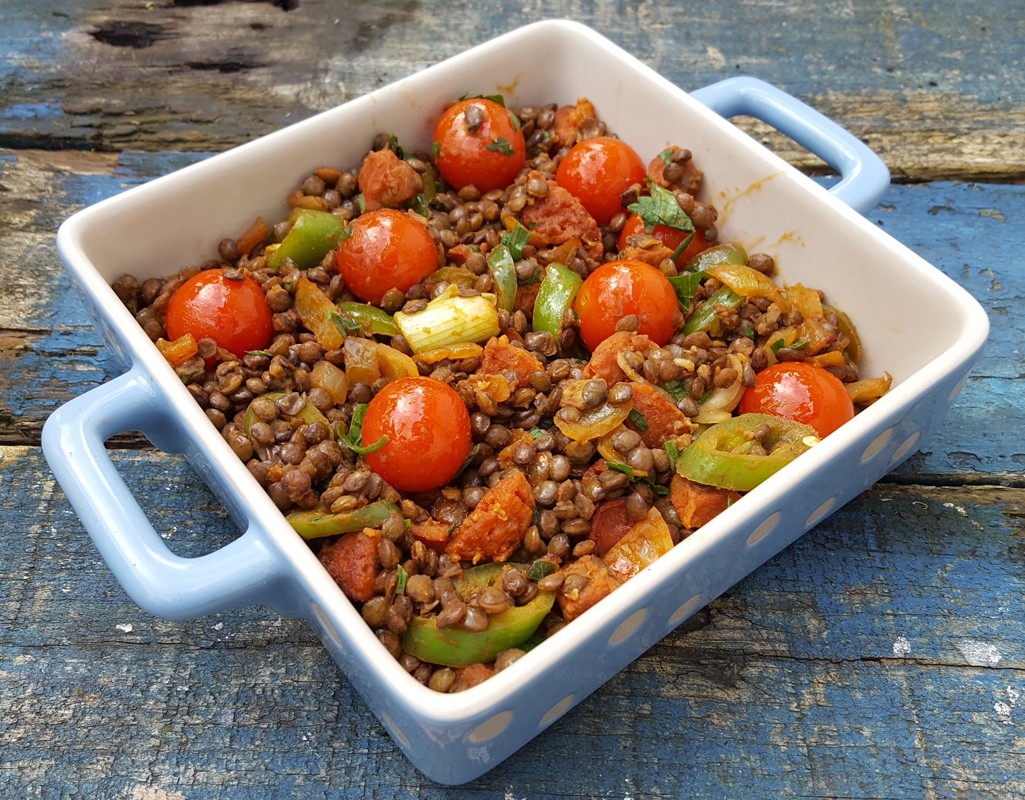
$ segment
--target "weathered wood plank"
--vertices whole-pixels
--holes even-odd
[[[202,157],[193,153],[111,155],[73,152],[8,151],[0,156],[0,181],[14,211],[0,222],[0,264],[10,265],[6,290],[0,299],[0,444],[36,444],[45,417],[61,403],[119,374],[121,368],[104,347],[77,292],[72,290],[54,249],[53,232],[61,220],[76,209]],[[1025,297],[1025,276],[1020,268],[1020,255],[1025,249],[1025,228],[1014,222],[1025,217],[1025,186],[944,183],[892,186],[870,219],[963,285],[984,305],[991,319],[992,335],[981,361],[950,413],[946,424],[898,474],[917,481],[989,481],[1020,485],[1025,456],[1020,432],[1025,422],[1025,409],[1018,383],[1025,370],[1021,346],[1025,338],[1025,319],[1016,312]],[[985,424],[987,436],[979,437],[979,424]],[[131,437],[118,440],[123,444],[140,441]]]
[[[1021,72],[1020,7],[1007,0],[981,0],[972,4],[868,2],[845,4],[760,0],[739,5],[723,0],[703,4],[700,13],[685,13],[675,4],[549,2],[540,13],[532,4],[505,4],[499,14],[480,14],[475,2],[409,3],[393,0],[371,3],[319,0],[286,3],[90,0],[61,7],[2,0],[0,50],[10,55],[0,74],[6,89],[0,116],[0,146],[111,150],[223,149],[355,97],[542,16],[564,16],[588,24],[684,88],[693,89],[734,74],[752,74],[769,80],[831,115],[877,149],[899,179],[1017,180],[1025,176],[1025,155],[1019,145],[1025,128],[1025,75]],[[780,142],[785,157],[811,170],[819,163],[792,144]]]
[[[1025,497],[1020,490],[878,486],[842,509],[717,601],[701,616],[699,629],[671,635],[509,761],[465,788],[445,789],[421,781],[305,626],[255,607],[182,624],[157,620],[136,609],[110,577],[35,448],[0,448],[0,635],[0,783],[11,797],[316,798],[589,797],[702,798],[755,796],[1004,798],[1025,792],[1020,766],[1025,707],[1025,642],[1020,624]],[[190,556],[229,540],[235,531],[201,481],[178,459],[154,453],[116,452],[120,468],[176,551]],[[26,497],[40,511],[25,519]]]

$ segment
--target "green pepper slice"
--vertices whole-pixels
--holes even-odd
[[[345,221],[331,213],[309,209],[295,209],[292,214],[292,226],[282,241],[267,258],[268,267],[276,269],[289,260],[302,270],[318,265],[325,255],[337,247],[348,231]]]
[[[698,483],[736,491],[749,491],[806,451],[819,439],[813,427],[787,419],[765,414],[747,413],[708,427],[677,459],[676,468],[679,474]],[[761,425],[768,426],[770,433],[761,443],[767,454],[753,454],[754,432]]]
[[[492,662],[501,651],[520,645],[533,635],[553,606],[555,598],[555,592],[539,590],[536,596],[527,604],[513,607],[490,617],[488,628],[482,631],[468,631],[455,627],[438,629],[434,617],[413,617],[401,640],[404,651],[426,662],[453,667]],[[488,563],[466,569],[460,579],[453,581],[458,592],[465,597],[471,589],[492,585],[499,580],[505,568],[510,567],[527,571],[527,565]]]
[[[564,264],[554,262],[547,267],[536,297],[533,312],[533,330],[550,332],[558,346],[562,330],[562,322],[566,309],[571,308],[583,281],[579,275]]]
[[[737,294],[727,286],[722,286],[702,303],[686,320],[683,329],[684,334],[689,334],[701,331],[709,331],[717,335],[719,327],[719,321],[716,306],[724,306],[734,309],[738,308],[745,302],[745,298]]]
[[[361,531],[365,528],[380,528],[387,520],[392,513],[399,513],[398,507],[393,503],[383,500],[379,500],[352,511],[334,514],[321,510],[294,511],[285,516],[287,520],[297,532],[307,541],[328,536],[355,531]]]
[[[515,263],[509,247],[503,243],[493,249],[486,260],[492,275],[495,291],[496,303],[499,308],[510,312],[513,311],[517,286],[517,278],[515,270]]]
[[[345,313],[357,323],[361,330],[368,330],[374,335],[391,337],[398,335],[400,331],[392,316],[382,309],[367,303],[362,303],[354,301],[344,301],[336,304],[340,311]]]

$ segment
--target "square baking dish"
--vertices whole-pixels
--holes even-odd
[[[984,344],[989,324],[979,304],[955,283],[863,218],[889,183],[886,168],[864,145],[813,110],[759,80],[737,78],[687,94],[591,30],[574,22],[546,21],[527,26],[330,111],[87,208],[65,222],[58,233],[59,254],[88,301],[107,342],[127,372],[71,401],[52,415],[42,432],[45,456],[102,555],[133,600],[154,614],[179,620],[252,603],[307,621],[413,765],[435,781],[454,785],[478,777],[537,735],[671,630],[912,454],[940,421]],[[242,230],[258,215],[274,221],[288,216],[284,199],[302,175],[323,164],[358,164],[377,132],[392,132],[408,148],[429,150],[432,122],[446,103],[465,94],[502,93],[511,107],[590,98],[611,130],[646,155],[676,143],[692,150],[707,179],[702,195],[718,207],[720,237],[775,256],[781,281],[814,286],[843,307],[859,327],[863,375],[893,374],[892,390],[806,454],[773,476],[578,619],[479,686],[458,694],[438,694],[419,684],[389,655],[314,556],[217,432],[109,285],[125,271],[146,279],[210,258],[224,232]],[[184,454],[217,494],[244,533],[224,548],[194,559],[171,554],[114,468],[103,442],[126,430],[140,430],[161,450]],[[837,169],[842,179],[829,191],[798,172],[723,118],[742,114],[756,116],[804,145]]]

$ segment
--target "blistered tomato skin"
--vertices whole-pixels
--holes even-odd
[[[667,278],[657,268],[636,260],[623,259],[605,263],[589,275],[580,288],[573,307],[579,318],[580,334],[586,346],[593,352],[599,344],[614,333],[619,322],[625,316],[636,315],[639,322],[638,332],[646,335],[659,345],[665,345],[673,336],[680,320],[679,305],[675,291]]]
[[[435,164],[445,181],[458,190],[472,184],[482,193],[508,186],[517,175],[525,162],[526,148],[523,134],[509,111],[499,103],[486,98],[468,98],[449,106],[436,124],[433,137],[436,149]]]
[[[380,209],[362,214],[352,222],[350,235],[340,242],[335,255],[336,263],[350,291],[363,301],[379,305],[388,289],[397,288],[404,292],[437,269],[439,260],[437,245],[425,226],[404,212],[391,209]]]
[[[754,386],[745,390],[739,405],[740,413],[763,413],[786,418],[809,425],[823,438],[854,417],[853,403],[842,382],[835,376],[823,368],[804,362],[778,362],[757,374]]]
[[[165,327],[169,340],[175,340],[189,332],[197,340],[208,338],[214,339],[220,347],[240,357],[253,350],[262,350],[268,346],[273,336],[273,314],[266,301],[263,290],[254,279],[237,271],[218,269],[203,270],[186,281],[173,295],[168,305]]]
[[[469,413],[461,398],[450,386],[439,381],[424,377],[407,377],[393,381],[385,386],[370,402],[363,421],[362,441],[365,447],[385,436],[389,438],[385,446],[365,456],[369,466],[394,488],[406,492],[419,492],[434,489],[449,483],[465,462],[472,445]]]
[[[580,142],[573,146],[560,163],[556,173],[556,182],[576,197],[599,225],[607,225],[617,213],[623,210],[622,193],[633,184],[643,185],[646,173],[644,164],[634,149],[623,141],[610,137],[594,137]]]

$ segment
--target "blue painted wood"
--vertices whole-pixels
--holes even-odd
[[[48,471],[37,446],[41,422],[56,405],[112,377],[118,370],[59,266],[52,239],[59,222],[84,205],[374,88],[538,16],[531,4],[501,2],[485,16],[468,0],[443,4],[304,0],[288,13],[272,2],[191,4],[87,0],[63,5],[0,1],[0,221],[0,609],[0,796],[152,800],[264,798],[740,798],[1001,798],[1025,796],[1021,743],[1025,717],[1025,645],[1022,636],[1025,403],[1021,400],[1024,176],[1025,79],[1018,6],[1005,0],[841,4],[711,1],[698,12],[675,4],[547,4],[542,13],[585,21],[687,89],[741,72],[765,78],[835,117],[884,155],[895,177],[931,182],[893,186],[871,219],[969,289],[989,312],[994,333],[945,423],[914,457],[697,615],[687,631],[673,633],[508,761],[466,787],[436,787],[411,768],[308,629],[259,607],[184,623],[161,621],[139,611],[110,576]],[[182,459],[146,450],[115,450],[115,460],[174,551],[187,556],[206,552],[238,534],[215,499]],[[794,163],[817,171],[816,160],[758,126],[740,122]]]
[[[672,634],[548,731],[493,771],[462,789],[443,789],[423,780],[401,755],[305,626],[256,608],[184,623],[157,620],[136,609],[105,570],[34,448],[7,448],[0,470],[0,524],[15,531],[15,498],[31,495],[42,507],[18,536],[0,538],[0,740],[0,785],[14,787],[12,796],[56,796],[62,786],[79,787],[66,797],[126,797],[146,786],[192,798],[309,797],[741,797],[1008,797],[1025,790],[1018,745],[1025,714],[1025,645],[1019,619],[1023,592],[1020,491],[880,486],[858,498],[714,603],[697,619],[700,629]],[[180,460],[154,453],[122,452],[117,461],[134,492],[153,499],[153,520],[178,553],[195,555],[236,535],[215,501]]]

